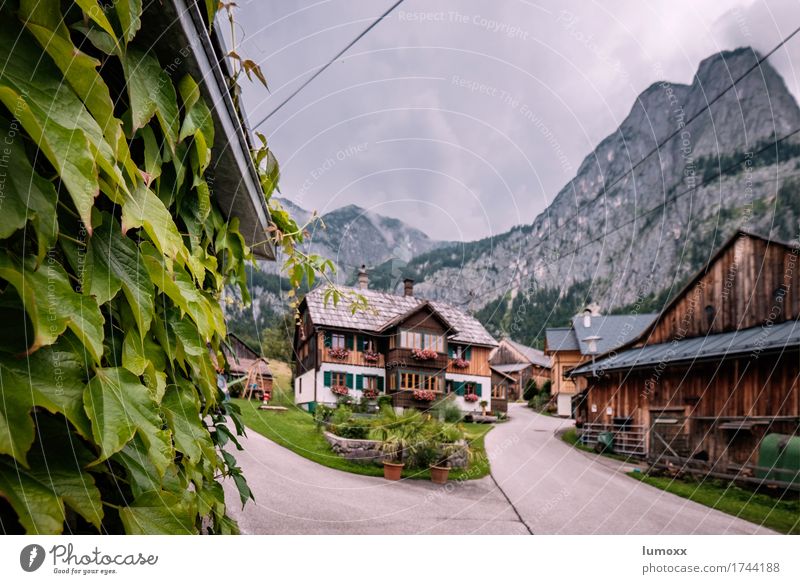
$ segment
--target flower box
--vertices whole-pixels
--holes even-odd
[[[364,351],[363,355],[366,362],[375,363],[379,362],[379,357],[380,357],[379,353],[372,351]]]
[[[374,389],[364,389],[362,393],[363,397],[367,399],[376,399],[378,396],[378,391]]]
[[[462,359],[463,358],[457,358],[452,361],[452,363],[455,368],[464,369],[468,368],[470,365],[470,361]]]
[[[464,400],[468,402],[476,402],[479,400],[479,396],[476,394],[468,394],[464,395]]]
[[[411,354],[414,359],[421,360],[429,360],[436,359],[439,355],[437,351],[433,349],[412,349]]]
[[[429,402],[436,400],[436,393],[431,390],[414,390],[413,397],[415,400]]]
[[[349,387],[342,385],[334,385],[330,387],[333,394],[340,396],[349,396]]]
[[[346,359],[349,355],[349,350],[345,348],[332,348],[328,350],[329,356],[336,359],[342,360]]]

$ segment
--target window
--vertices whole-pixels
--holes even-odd
[[[338,349],[345,349],[345,335],[340,333],[331,333],[331,348]]]
[[[492,386],[492,398],[506,399],[506,383],[501,383]]]
[[[432,333],[424,333],[404,330],[400,330],[400,346],[404,348],[415,349],[432,349],[440,352],[444,352],[444,336]]]
[[[453,382],[452,380],[446,380],[445,383],[445,393],[449,394],[453,392],[454,391]]]
[[[464,393],[465,395],[476,394],[476,387],[474,383],[468,382],[464,384]]]
[[[441,384],[439,376],[408,372],[400,372],[400,389],[411,390],[423,389],[437,392],[441,392]]]
[[[346,373],[335,371],[331,371],[331,386],[347,386],[346,379]]]
[[[363,389],[368,390],[378,390],[378,377],[374,376],[363,376]]]
[[[374,340],[370,338],[366,338],[362,337],[361,350],[365,352],[375,352],[375,344]]]
[[[458,359],[462,359],[463,351],[463,347],[457,344],[454,348],[454,358]]]

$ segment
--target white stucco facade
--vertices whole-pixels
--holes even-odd
[[[446,373],[445,378],[455,382],[467,382],[481,384],[481,397],[475,402],[469,402],[465,400],[463,396],[456,395],[454,402],[465,412],[481,412],[480,401],[488,401],[487,412],[491,411],[491,376],[480,376],[450,373]]]

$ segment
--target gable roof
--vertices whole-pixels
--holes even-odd
[[[499,369],[495,366],[490,366],[490,371],[510,380],[515,381],[515,380],[512,376],[505,372]]]
[[[490,368],[494,369],[500,372],[507,373],[512,373],[520,371],[525,369],[530,366],[530,363],[513,363],[511,364],[490,365]]]
[[[589,343],[584,340],[591,336],[600,337],[596,342],[597,346],[597,354],[603,354],[626,344],[631,340],[638,337],[659,315],[655,313],[645,314],[609,315],[590,316],[590,326],[585,328],[582,315],[573,317],[573,330],[578,343],[579,350],[584,355],[592,355],[588,351]]]
[[[548,352],[557,351],[577,351],[580,349],[577,338],[571,327],[558,327],[554,328],[549,328],[545,330],[546,348]]]
[[[401,321],[403,316],[409,314],[423,305],[428,305],[450,325],[452,331],[447,340],[468,344],[495,347],[497,342],[478,320],[463,311],[444,303],[426,300],[415,296],[403,296],[375,290],[339,287],[343,290],[364,295],[369,305],[368,309],[351,314],[346,302],[342,301],[336,307],[330,301],[326,307],[324,300],[324,287],[317,287],[306,295],[303,301],[314,325],[378,333],[383,332],[388,327]]]
[[[531,363],[543,367],[550,368],[553,360],[542,351],[538,349],[521,344],[509,338],[502,339],[517,352],[519,353]]]
[[[629,370],[664,363],[676,363],[753,353],[755,350],[768,352],[800,346],[800,322],[793,320],[769,327],[757,326],[742,330],[716,334],[632,348],[580,366],[571,370],[568,375],[589,375],[599,371]]]
[[[414,314],[415,314],[425,309],[428,309],[433,317],[437,319],[446,329],[454,330],[456,328],[428,301],[424,301],[412,307],[407,311],[393,318],[384,324],[381,330],[386,330],[404,321]]]

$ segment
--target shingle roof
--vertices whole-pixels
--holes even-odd
[[[531,365],[528,363],[515,363],[511,364],[493,365],[492,364],[491,368],[504,373],[511,373],[516,372],[522,370],[526,368]]]
[[[452,341],[478,345],[496,346],[497,342],[478,320],[466,313],[445,303],[430,301],[414,296],[403,296],[380,291],[341,287],[342,290],[363,294],[367,300],[370,308],[351,314],[347,301],[342,301],[335,307],[330,301],[326,307],[324,300],[324,287],[318,287],[307,294],[305,300],[313,322],[317,325],[372,332],[380,332],[394,319],[425,303],[429,304],[452,328],[455,332],[447,338]]]
[[[573,329],[581,354],[589,355],[588,349],[589,344],[584,340],[591,336],[599,336],[597,343],[597,355],[603,354],[623,345],[637,337],[655,320],[658,315],[654,313],[646,314],[612,315],[598,315],[590,317],[590,326],[585,328],[583,314],[573,317]]]
[[[542,367],[550,368],[552,363],[551,357],[544,354],[544,352],[538,349],[521,344],[508,338],[504,340],[532,363]]]
[[[573,369],[569,375],[590,374],[594,371],[626,370],[665,363],[684,362],[696,359],[704,359],[775,350],[790,347],[800,346],[800,323],[796,321],[789,321],[784,323],[767,327],[758,326],[736,331],[680,340],[633,348],[599,360],[593,365],[589,363]]]
[[[545,333],[546,337],[546,346],[548,351],[575,351],[579,350],[578,340],[572,328],[566,327],[560,327],[558,328],[548,328]]]

